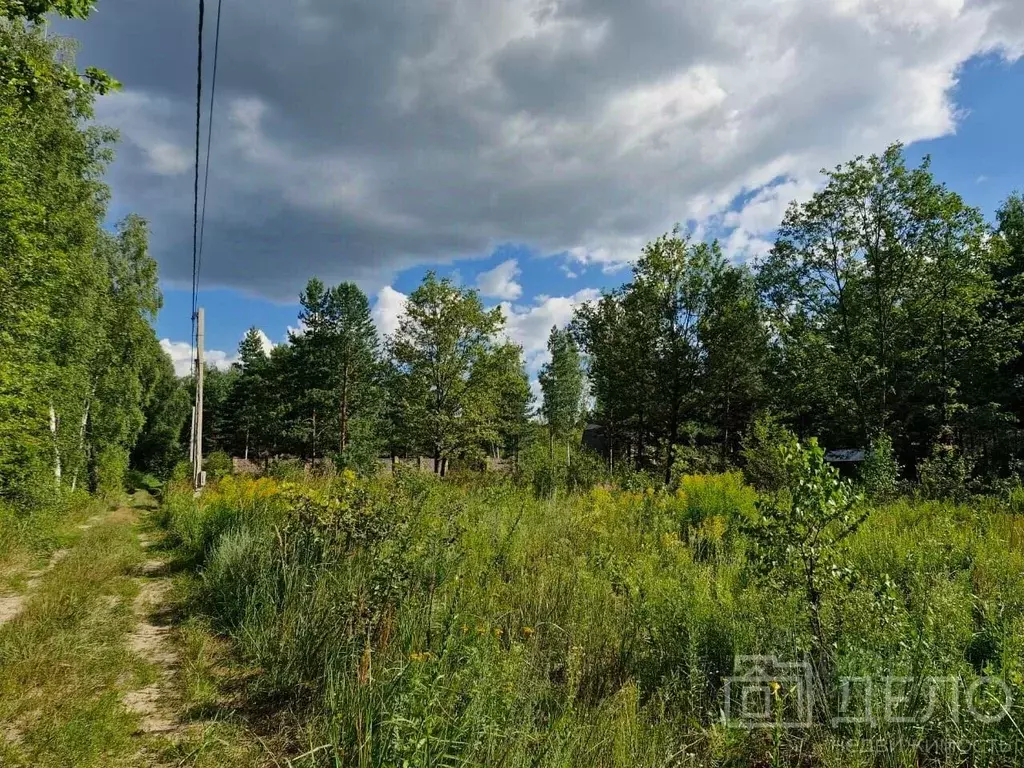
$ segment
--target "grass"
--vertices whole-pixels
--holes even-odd
[[[27,601],[21,615],[0,629],[0,722],[5,723],[5,738],[0,744],[0,764],[15,766],[98,766],[128,764],[134,720],[120,705],[119,694],[125,687],[144,684],[149,671],[125,647],[123,639],[132,627],[131,602],[136,587],[124,574],[140,557],[138,542],[129,527],[108,521],[80,534],[80,542],[45,577]]]
[[[168,529],[197,574],[191,588],[191,611],[202,618],[204,644],[212,632],[230,640],[245,677],[245,706],[277,713],[283,754],[297,765],[413,766],[918,765],[1015,764],[1024,739],[1024,543],[1024,522],[998,506],[902,501],[873,507],[866,523],[843,547],[841,564],[824,597],[822,610],[835,686],[842,677],[901,677],[923,685],[930,674],[952,679],[963,692],[988,675],[1003,679],[1013,696],[1008,715],[989,722],[959,716],[949,693],[938,695],[934,715],[925,723],[836,724],[816,713],[812,727],[744,729],[722,719],[726,683],[739,656],[762,654],[797,663],[811,651],[812,637],[801,595],[751,569],[744,525],[755,515],[756,494],[733,475],[683,477],[678,492],[597,490],[545,499],[509,483],[456,478],[443,483],[412,476],[361,481],[349,477],[300,483],[228,478],[197,499],[172,492],[166,507]],[[796,704],[792,692],[779,686],[772,702],[781,718]],[[218,684],[194,678],[196,700],[211,696]]]

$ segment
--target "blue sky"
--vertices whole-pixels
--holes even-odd
[[[1024,143],[1021,139],[1021,127],[1024,123],[1024,59],[1011,64],[993,54],[972,60],[963,67],[953,97],[960,112],[955,133],[936,139],[916,142],[908,147],[908,154],[913,161],[931,154],[935,176],[992,217],[999,204],[1013,191],[1024,189]],[[522,296],[513,303],[525,306],[533,305],[537,296],[568,296],[586,288],[602,288],[618,286],[628,277],[628,265],[610,271],[599,264],[583,264],[572,260],[566,255],[545,254],[522,244],[509,243],[480,258],[460,259],[448,264],[423,264],[401,271],[389,285],[402,294],[412,291],[429,268],[469,286],[475,286],[479,275],[513,258],[521,271],[515,281],[522,286]],[[208,347],[231,353],[246,330],[254,325],[264,330],[275,344],[286,339],[288,326],[297,326],[298,303],[269,300],[243,291],[220,288],[201,291],[201,303],[206,307]],[[165,302],[156,324],[158,336],[174,340],[188,339],[191,292],[164,285]],[[495,305],[499,300],[492,297],[488,302]]]

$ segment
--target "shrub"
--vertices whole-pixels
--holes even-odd
[[[220,451],[214,451],[204,458],[204,468],[207,473],[207,480],[210,481],[216,480],[232,474],[233,468],[233,463],[231,457],[226,452]]]
[[[685,500],[687,523],[691,525],[698,525],[708,518],[717,517],[732,521],[742,521],[750,518],[754,511],[757,494],[754,489],[744,483],[742,475],[736,472],[717,475],[698,475],[682,477],[679,482],[678,496]]]
[[[607,474],[604,460],[597,454],[588,450],[582,450],[572,456],[571,462],[565,469],[565,484],[568,491],[573,492],[586,492],[607,479]]]
[[[843,542],[857,530],[867,516],[868,508],[862,505],[849,482],[841,480],[836,469],[825,462],[824,452],[813,439],[804,446],[779,447],[787,481],[788,499],[782,503],[779,496],[762,498],[757,504],[758,517],[746,528],[753,544],[750,555],[752,565],[761,578],[770,585],[800,592],[806,607],[812,642],[812,655],[820,679],[825,682],[830,680],[826,656],[827,641],[821,614],[825,596],[843,570],[840,548]]]
[[[95,490],[100,496],[109,497],[122,493],[125,489],[125,480],[129,464],[129,452],[120,446],[107,446],[100,451],[96,458],[94,469]]]
[[[965,500],[970,494],[969,484],[974,464],[972,460],[963,454],[953,441],[951,434],[947,430],[933,446],[930,455],[918,467],[919,482],[921,494],[928,499],[947,499],[955,501]]]
[[[170,480],[177,483],[186,482],[191,482],[192,478],[192,465],[187,461],[182,460],[177,462],[171,471]]]
[[[794,449],[797,443],[795,435],[777,421],[775,417],[763,414],[754,419],[742,440],[741,455],[744,463],[743,474],[749,484],[761,491],[776,492],[786,487],[788,478],[785,456]]]
[[[883,500],[892,498],[896,493],[900,470],[900,466],[896,460],[891,439],[884,431],[872,440],[868,451],[860,470],[860,481],[865,493],[872,499]]]

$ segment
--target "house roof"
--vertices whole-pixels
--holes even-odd
[[[866,453],[863,449],[833,449],[826,452],[825,457],[825,461],[832,463],[857,462],[865,461]]]

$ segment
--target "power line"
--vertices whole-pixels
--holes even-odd
[[[196,111],[194,188],[193,215],[193,252],[192,275],[192,304],[191,308],[192,340],[196,340],[196,323],[198,280],[198,248],[199,226],[199,182],[200,160],[201,122],[202,94],[202,77],[203,35],[205,8],[205,0],[199,0],[197,60]]]
[[[218,0],[215,30],[215,36],[209,113],[208,118],[207,141],[202,204],[200,218],[198,255],[196,269],[196,279],[198,287],[198,277],[201,272],[205,224],[205,217],[209,178],[210,159],[213,129],[213,123],[219,53],[219,44],[221,21],[222,0]]]

